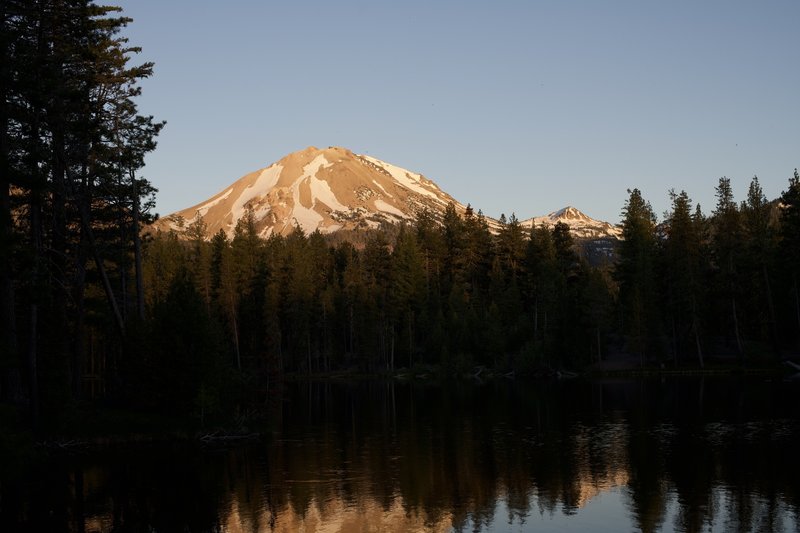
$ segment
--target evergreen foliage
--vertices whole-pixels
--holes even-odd
[[[622,329],[630,338],[630,350],[639,354],[641,364],[651,360],[660,354],[659,347],[656,342],[660,335],[658,318],[659,304],[656,288],[656,260],[657,254],[656,219],[649,202],[645,201],[638,189],[633,189],[622,211],[623,221],[623,237],[619,249],[618,263],[615,269],[615,276],[619,286],[620,301],[623,322]]]
[[[86,394],[111,394],[106,385],[119,382],[127,355],[125,339],[144,317],[144,293],[140,234],[141,226],[151,220],[154,188],[138,174],[146,153],[155,149],[155,138],[164,125],[138,113],[135,98],[140,94],[139,82],[152,74],[152,63],[130,66],[131,57],[139,51],[118,34],[131,19],[119,16],[119,8],[98,6],[87,0],[51,1],[6,1],[0,4],[2,72],[0,127],[0,309],[2,360],[0,367],[0,394],[3,398],[27,403],[34,423],[43,415],[56,415],[71,399],[79,399]]]
[[[160,234],[151,241],[152,259],[163,265],[162,250],[173,249],[176,256],[191,257],[180,251],[206,247],[208,273],[190,269],[200,289],[208,278],[214,286],[232,287],[220,324],[234,349],[225,357],[246,376],[263,375],[263,371],[308,374],[345,370],[373,373],[434,366],[448,373],[474,373],[477,366],[524,373],[563,368],[578,369],[620,353],[634,355],[640,365],[705,366],[710,355],[779,354],[790,336],[780,334],[775,305],[770,288],[779,280],[776,270],[782,243],[777,223],[786,216],[775,217],[755,177],[741,208],[735,202],[727,179],[720,180],[718,206],[708,220],[684,192],[669,191],[672,206],[661,225],[638,189],[631,190],[623,211],[623,234],[611,269],[587,265],[565,223],[523,232],[515,216],[505,217],[498,233],[492,236],[482,215],[468,209],[462,218],[451,205],[440,223],[424,210],[413,223],[391,233],[375,229],[360,247],[315,233],[308,236],[297,230],[285,237],[272,235],[266,242],[255,235],[254,225],[244,217],[230,243],[221,233],[208,242],[195,240],[191,224],[179,240],[175,234]],[[738,320],[748,325],[740,331],[744,351],[739,353],[732,330],[732,289],[736,290]],[[214,266],[232,257],[233,272]]]
[[[229,414],[242,405],[269,401],[273,383],[289,373],[307,375],[340,371],[480,374],[486,366],[497,372],[527,374],[582,368],[613,356],[635,355],[641,366],[705,366],[713,356],[735,356],[741,365],[797,352],[800,341],[800,180],[796,170],[779,202],[767,202],[757,178],[752,179],[745,201],[737,204],[728,178],[719,179],[716,207],[707,219],[684,191],[670,192],[671,208],[660,225],[638,188],[630,191],[622,212],[622,238],[608,265],[589,266],[565,223],[524,231],[515,215],[501,217],[499,232],[492,234],[483,215],[469,207],[463,217],[449,204],[441,220],[423,209],[411,224],[362,232],[356,241],[300,231],[263,238],[252,210],[238,222],[231,238],[221,231],[208,241],[202,217],[183,222],[181,231],[142,236],[142,229],[152,218],[154,188],[139,174],[163,124],[137,112],[138,82],[152,74],[152,65],[129,66],[134,49],[118,34],[130,20],[88,0],[3,1],[1,5],[0,210],[0,400],[26,404],[35,423],[83,400],[105,401],[206,419]]]

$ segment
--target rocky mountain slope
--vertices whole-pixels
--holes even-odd
[[[451,201],[462,214],[466,208],[424,176],[365,155],[358,155],[340,146],[321,149],[310,147],[289,155],[265,168],[246,175],[206,201],[163,218],[155,223],[157,228],[174,229],[193,220],[198,214],[203,218],[210,236],[221,230],[231,236],[237,223],[248,209],[252,210],[260,235],[267,236],[273,233],[288,234],[297,226],[307,233],[317,230],[325,234],[342,229],[377,227],[382,223],[413,219],[418,210],[427,208],[436,213],[442,213]]]
[[[422,175],[366,155],[358,155],[343,147],[318,148],[309,147],[285,157],[273,164],[244,176],[204,202],[159,219],[153,226],[163,231],[180,230],[199,216],[205,224],[208,238],[221,230],[232,237],[236,224],[248,210],[252,211],[258,233],[265,237],[274,233],[287,235],[297,227],[308,233],[318,230],[325,234],[344,229],[376,228],[382,224],[414,219],[419,210],[426,209],[439,218],[451,201],[462,216],[467,208]],[[607,222],[594,220],[573,207],[567,207],[546,216],[524,220],[520,223],[528,229],[533,224],[555,225],[558,221],[568,223],[576,239],[619,238],[619,230]],[[500,222],[487,217],[491,231],[498,231]]]

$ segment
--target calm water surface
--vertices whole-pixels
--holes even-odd
[[[797,531],[800,524],[800,383],[751,378],[742,380],[706,378],[634,381],[504,382],[431,386],[378,382],[347,384],[318,383],[287,385],[282,405],[275,413],[275,430],[256,443],[226,448],[181,444],[149,446],[62,457],[21,472],[0,474],[0,531],[221,531],[232,532],[513,531]]]

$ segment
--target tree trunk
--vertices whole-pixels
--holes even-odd
[[[80,399],[82,395],[82,383],[84,372],[85,350],[85,297],[87,253],[87,240],[85,232],[81,229],[75,264],[75,273],[73,281],[73,299],[75,304],[74,331],[72,337],[73,346],[71,351],[72,359],[71,363],[72,385],[72,392],[73,398]]]
[[[323,367],[324,371],[328,372],[330,371],[327,344],[327,304],[323,302],[322,309],[322,338],[321,345],[323,360]]]
[[[311,375],[312,369],[312,358],[311,347],[310,334],[308,331],[306,335],[307,347],[307,351],[308,371],[308,375]]]
[[[14,380],[11,375],[18,370],[16,321],[15,316],[15,300],[12,269],[13,235],[13,224],[11,214],[10,189],[11,189],[8,128],[9,124],[9,113],[7,104],[9,91],[8,56],[8,36],[6,32],[6,3],[3,1],[0,16],[0,400],[11,400],[16,394],[12,389]]]
[[[394,326],[391,326],[390,331],[390,371],[394,371],[395,347],[395,330]]]
[[[57,374],[59,385],[64,387],[66,393],[72,390],[73,379],[70,375],[71,349],[72,342],[68,324],[67,301],[68,294],[66,269],[67,261],[67,237],[66,204],[67,189],[66,176],[66,162],[60,154],[64,153],[64,137],[60,106],[56,102],[56,109],[52,112],[56,116],[51,120],[55,125],[51,127],[53,140],[52,163],[53,167],[51,175],[52,179],[51,191],[52,205],[51,238],[48,256],[48,275],[52,279],[49,284],[52,297],[53,313],[48,329],[48,335],[57,352],[50,362]]]
[[[90,222],[90,217],[86,203],[87,199],[84,198],[80,203],[80,210],[82,229],[85,231],[88,243],[90,248],[101,279],[108,303],[114,316],[116,325],[121,336],[125,336],[125,325],[114,295],[103,261],[96,244]]]
[[[38,317],[39,313],[38,302],[40,297],[39,266],[42,246],[41,231],[41,209],[39,195],[35,190],[32,194],[30,224],[31,222],[31,238],[34,250],[34,255],[31,276],[31,283],[32,289],[29,319],[28,362],[30,405],[32,423],[34,427],[38,427],[39,417],[38,357]]]
[[[16,380],[13,376],[18,373],[18,363],[16,321],[14,288],[11,274],[10,245],[2,249],[0,265],[0,400],[11,400],[17,395],[17,391],[13,391]]]
[[[354,351],[354,313],[353,306],[352,303],[349,307],[349,346],[350,348],[349,351],[351,355]]]
[[[30,304],[29,326],[28,361],[30,409],[32,424],[34,428],[38,428],[39,414],[38,366],[37,341],[38,329],[38,305],[35,301]]]
[[[767,298],[769,317],[771,342],[776,355],[777,357],[779,354],[779,349],[777,329],[777,325],[771,288],[771,283],[766,263],[762,263],[762,270],[764,278]]]
[[[793,291],[795,299],[795,306],[797,326],[800,330],[800,293],[798,290],[798,286],[797,275],[795,271],[792,276],[793,280]]]
[[[703,354],[700,341],[699,332],[698,318],[696,310],[696,303],[693,299],[692,306],[692,326],[694,330],[696,345],[698,360],[700,368],[704,368],[704,361]]]
[[[732,305],[732,313],[734,324],[734,331],[738,356],[739,354],[740,360],[743,356],[743,349],[739,329],[738,316],[736,303],[736,299],[732,297],[731,301]]]
[[[674,313],[671,317],[672,342],[673,360],[673,364],[677,369],[678,363],[678,343]]]
[[[230,302],[231,322],[232,322],[235,352],[237,364],[237,368],[240,372],[242,370],[240,348],[238,331],[236,313],[233,297],[231,295]]]
[[[133,236],[135,263],[136,303],[137,316],[139,320],[143,322],[145,318],[144,289],[142,258],[142,251],[140,231],[139,197],[135,177],[131,171],[131,177],[133,184]],[[208,303],[209,299],[207,296],[206,300]]]
[[[697,329],[696,322],[695,325],[695,334],[696,346],[698,358],[699,365],[702,370],[704,367],[704,361],[703,354],[700,342],[699,334]]]
[[[129,303],[128,298],[127,270],[124,257],[118,261],[119,281],[120,292],[119,293],[121,301],[119,306],[122,317],[123,323],[127,324],[128,320]],[[123,239],[122,234],[120,238],[121,242]]]
[[[598,349],[597,355],[597,357],[598,363],[602,361],[601,336],[600,328],[599,325],[596,329],[597,351]]]
[[[414,313],[412,310],[409,317],[408,325],[409,347],[409,368],[413,368],[414,339],[413,331],[414,317]]]

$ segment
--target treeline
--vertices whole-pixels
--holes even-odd
[[[251,212],[238,222],[231,240],[221,231],[207,242],[203,220],[198,217],[179,234],[160,234],[148,242],[144,272],[148,308],[163,320],[180,320],[173,312],[196,313],[214,325],[203,329],[218,331],[229,362],[248,374],[318,373],[344,369],[373,373],[434,364],[449,371],[472,370],[477,364],[498,369],[532,369],[536,366],[578,366],[600,357],[613,306],[612,284],[607,272],[589,267],[579,256],[567,225],[527,230],[512,216],[495,237],[482,216],[469,210],[462,218],[451,204],[439,222],[429,212],[421,212],[413,224],[372,231],[361,248],[343,240],[333,245],[319,232],[306,236],[299,228],[289,235],[260,238]],[[165,341],[173,335],[170,329],[164,329]]]
[[[710,216],[705,216],[698,205],[694,210],[686,192],[670,191],[671,207],[661,224],[656,224],[656,218],[650,206],[636,189],[631,192],[623,211],[623,235],[614,272],[619,291],[619,321],[616,327],[625,337],[627,351],[639,354],[642,364],[655,362],[679,364],[693,357],[702,369],[707,355],[734,355],[742,365],[753,359],[776,358],[788,351],[796,355],[800,338],[800,296],[797,291],[800,268],[800,179],[796,169],[786,190],[777,201],[768,202],[756,176],[751,182],[745,200],[737,204],[728,178],[721,178],[716,188],[716,204]]]
[[[470,209],[462,218],[451,204],[440,221],[423,211],[412,224],[371,231],[362,246],[303,232],[259,238],[252,212],[240,219],[230,240],[222,231],[206,241],[206,227],[199,216],[179,233],[158,234],[148,241],[144,269],[149,326],[145,359],[151,365],[139,372],[181,388],[200,390],[211,408],[225,395],[220,392],[227,374],[262,388],[287,373],[313,374],[344,370],[372,373],[410,369],[416,374],[437,371],[447,374],[475,373],[481,366],[495,373],[539,374],[559,369],[579,369],[603,360],[625,358],[644,367],[704,367],[709,359],[735,366],[773,364],[784,354],[797,352],[800,324],[797,280],[800,227],[800,179],[795,173],[780,201],[768,202],[754,177],[744,202],[735,202],[728,178],[719,180],[716,205],[709,217],[693,206],[686,192],[670,192],[672,207],[660,224],[639,190],[632,190],[623,210],[623,238],[609,264],[591,267],[565,225],[523,229],[513,215],[492,235],[484,218]]]
[[[415,372],[476,373],[481,366],[496,372],[539,373],[556,369],[576,369],[610,358],[633,354],[642,366],[685,365],[704,366],[709,356],[730,355],[742,365],[796,352],[800,335],[800,180],[796,171],[779,201],[768,202],[755,178],[744,201],[736,203],[727,178],[719,180],[715,210],[708,216],[693,208],[686,193],[672,193],[672,206],[661,225],[637,189],[631,192],[623,210],[623,234],[613,262],[601,267],[588,265],[565,225],[523,229],[513,215],[494,236],[480,213],[461,216],[450,205],[441,219],[423,211],[412,224],[372,231],[358,244],[317,233],[260,238],[251,213],[240,221],[230,239],[223,232],[206,241],[202,219],[191,222],[182,233],[157,234],[142,242],[142,227],[149,222],[155,190],[139,173],[163,124],[137,112],[138,83],[152,73],[152,65],[129,66],[136,51],[119,33],[130,20],[117,15],[118,8],[98,7],[88,0],[0,2],[0,334],[0,400],[29,406],[33,421],[86,399],[201,416],[231,410],[238,402],[266,397],[271,383],[290,373],[310,374],[344,370],[374,373],[410,368]]]
[[[58,412],[93,387],[116,382],[115,360],[136,322],[144,321],[144,288],[141,282],[141,226],[152,219],[147,214],[152,207],[154,188],[139,175],[145,154],[155,148],[155,139],[163,124],[139,113],[135,101],[140,92],[139,82],[153,73],[149,62],[135,67],[128,62],[137,51],[119,33],[130,20],[119,15],[120,8],[101,7],[88,0],[3,0],[0,4],[0,190],[0,400],[29,405],[32,419]]]

